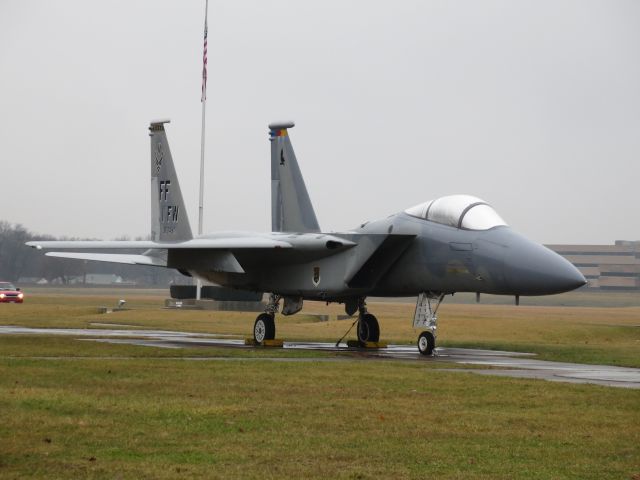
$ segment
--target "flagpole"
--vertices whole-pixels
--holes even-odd
[[[202,89],[202,95],[201,99],[202,107],[201,130],[201,147],[200,170],[199,199],[198,226],[198,235],[202,235],[203,231],[203,202],[204,180],[204,166],[205,144],[206,93],[207,71],[207,45],[208,27],[207,23],[208,13],[208,0],[206,0],[203,54]],[[202,281],[198,277],[196,284],[196,299],[200,301],[201,295]]]

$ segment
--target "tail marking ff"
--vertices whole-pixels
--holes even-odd
[[[149,128],[151,143],[151,232],[153,241],[181,241],[193,239],[191,230],[169,146],[164,126],[169,120],[152,121]]]

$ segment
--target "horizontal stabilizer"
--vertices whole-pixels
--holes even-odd
[[[236,238],[230,237],[228,238],[206,239],[194,239],[182,242],[173,243],[167,242],[143,241],[32,241],[25,243],[29,246],[38,249],[49,249],[53,248],[60,249],[250,249],[273,248],[292,248],[291,244],[287,242],[275,240],[263,237],[242,237]]]
[[[213,271],[237,273],[244,273],[243,269],[233,254],[227,251],[215,251],[195,252],[191,250],[176,250],[169,252],[168,259],[152,256],[136,254],[115,254],[67,252],[47,252],[46,256],[53,257],[95,261],[133,265],[139,265],[176,268],[182,270],[188,270],[202,268]]]
[[[91,253],[59,252],[48,252],[45,256],[54,257],[105,262],[135,265],[142,265],[162,267],[166,267],[167,263],[164,259],[160,258],[143,255],[127,254],[113,254]]]

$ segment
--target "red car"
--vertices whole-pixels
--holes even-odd
[[[16,288],[14,285],[9,282],[4,282],[0,281],[0,303],[7,303],[11,302],[16,303],[23,303],[24,295],[20,290],[20,288]]]

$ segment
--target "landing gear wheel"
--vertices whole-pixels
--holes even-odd
[[[418,348],[420,353],[424,355],[432,355],[435,347],[435,339],[433,334],[429,331],[425,331],[420,334],[418,338]]]
[[[254,339],[257,343],[261,343],[265,340],[273,340],[275,337],[275,325],[274,316],[265,313],[258,316],[254,324]]]
[[[367,314],[362,314],[358,322],[357,331],[358,340],[360,343],[371,342],[379,342],[380,331],[378,322],[375,316],[367,313]]]

